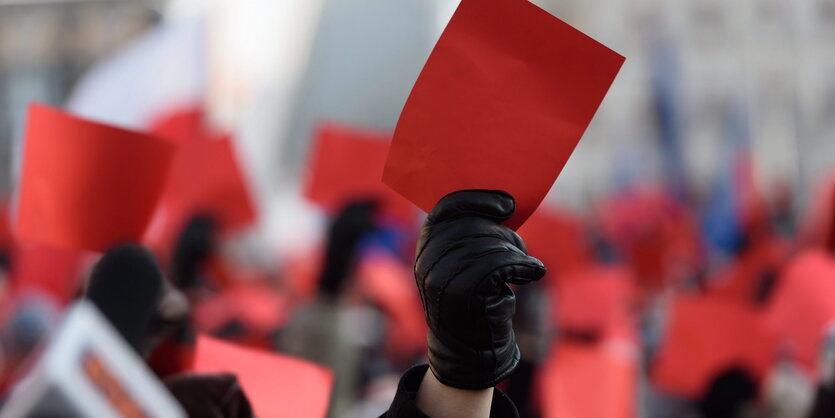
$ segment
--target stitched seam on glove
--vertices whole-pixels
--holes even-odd
[[[458,266],[455,272],[451,277],[447,278],[438,293],[436,300],[437,307],[436,312],[438,318],[441,319],[440,312],[441,298],[446,290],[446,289],[459,274],[467,266],[463,263]],[[499,253],[512,253],[512,250],[505,248],[494,248],[471,257],[467,257],[464,261],[475,261],[482,258]],[[472,288],[467,298],[468,304],[468,313],[470,312],[470,308],[469,304],[473,298],[472,292],[476,288]],[[495,269],[490,271],[487,275],[479,279],[478,285],[483,282],[484,278],[491,276],[494,273]],[[474,317],[470,314],[471,319]],[[441,326],[439,321],[438,325]]]
[[[468,242],[478,238],[495,238],[507,243],[507,239],[501,235],[495,234],[478,233],[476,234],[472,234],[461,236],[454,241],[450,242],[431,264],[428,269],[424,274],[420,274],[423,278],[429,275],[437,264],[450,252],[455,249],[462,247],[466,241]],[[419,254],[416,259],[417,260],[421,259]],[[421,263],[416,262],[416,266]]]
[[[515,267],[518,263],[504,264],[491,270],[481,278],[470,290],[468,297],[468,314],[471,324],[472,329],[476,328],[475,320],[475,316],[470,313],[472,309],[473,292],[480,287],[484,280],[492,278],[497,271],[509,267]],[[493,341],[492,328],[487,326],[490,337],[489,343],[492,359],[485,359],[483,356],[483,350],[479,349],[473,350],[478,357],[477,360],[482,369],[487,369],[491,370],[495,369],[497,356],[494,347]],[[466,266],[460,264],[455,273],[445,281],[436,298],[436,318],[439,318],[436,327],[443,333],[435,335],[449,335],[442,328],[440,321],[440,317],[441,299],[446,289]],[[484,257],[500,253],[516,253],[511,249],[503,247],[490,250],[469,258],[468,261],[474,261]],[[492,363],[491,367],[484,367],[486,363]],[[486,318],[486,304],[484,313]],[[537,266],[533,263],[532,266]],[[506,281],[501,282],[506,284]]]

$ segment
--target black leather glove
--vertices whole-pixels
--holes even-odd
[[[519,362],[520,356],[512,327],[512,320],[515,310],[515,297],[508,283],[523,284],[542,278],[546,271],[544,265],[535,258],[528,256],[523,242],[517,234],[500,223],[511,218],[515,210],[515,202],[512,196],[502,191],[466,190],[452,193],[442,198],[430,213],[421,231],[415,267],[415,276],[422,300],[429,328],[428,339],[430,368],[439,381],[449,386],[472,390],[492,387],[509,375]]]

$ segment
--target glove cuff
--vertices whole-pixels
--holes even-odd
[[[431,371],[439,381],[445,385],[466,390],[478,390],[493,387],[510,375],[520,362],[520,351],[515,342],[511,341],[511,346],[498,350],[454,350],[447,344],[440,343],[429,331],[429,362]]]

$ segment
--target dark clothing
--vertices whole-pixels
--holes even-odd
[[[164,384],[190,417],[203,417],[212,418],[216,417],[241,418],[250,418],[254,417],[253,411],[250,402],[237,380],[236,376],[229,374],[195,374],[187,373],[165,379]]]
[[[401,377],[397,392],[388,412],[387,412],[379,418],[430,418],[420,410],[417,406],[416,399],[417,393],[424,376],[428,368],[428,365],[422,365],[411,368]],[[494,389],[490,418],[519,418],[518,412],[510,398],[498,389]]]
[[[818,418],[833,417],[835,413],[835,389],[825,386],[818,387],[818,389],[811,413],[809,414],[809,418]]]

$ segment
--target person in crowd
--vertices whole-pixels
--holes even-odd
[[[546,272],[545,266],[537,259],[527,255],[524,243],[518,235],[501,223],[510,219],[516,210],[513,196],[501,191],[479,190],[465,190],[452,193],[441,199],[430,213],[421,230],[415,262],[415,277],[425,311],[428,327],[429,365],[415,366],[402,376],[395,399],[383,418],[426,417],[444,418],[449,417],[474,418],[503,417],[519,417],[513,401],[494,386],[510,375],[520,362],[520,350],[516,343],[512,322],[516,307],[516,299],[510,284],[524,285],[542,278]]]
[[[378,204],[372,200],[358,200],[347,203],[329,225],[327,240],[321,271],[317,277],[317,294],[312,302],[295,312],[290,323],[281,333],[280,344],[282,351],[326,366],[334,370],[336,377],[330,408],[332,415],[341,413],[348,408],[357,394],[356,385],[358,378],[361,350],[349,334],[357,329],[347,330],[340,326],[346,323],[350,310],[341,298],[343,291],[352,280],[359,257],[359,243],[370,233],[377,229],[374,219]]]

